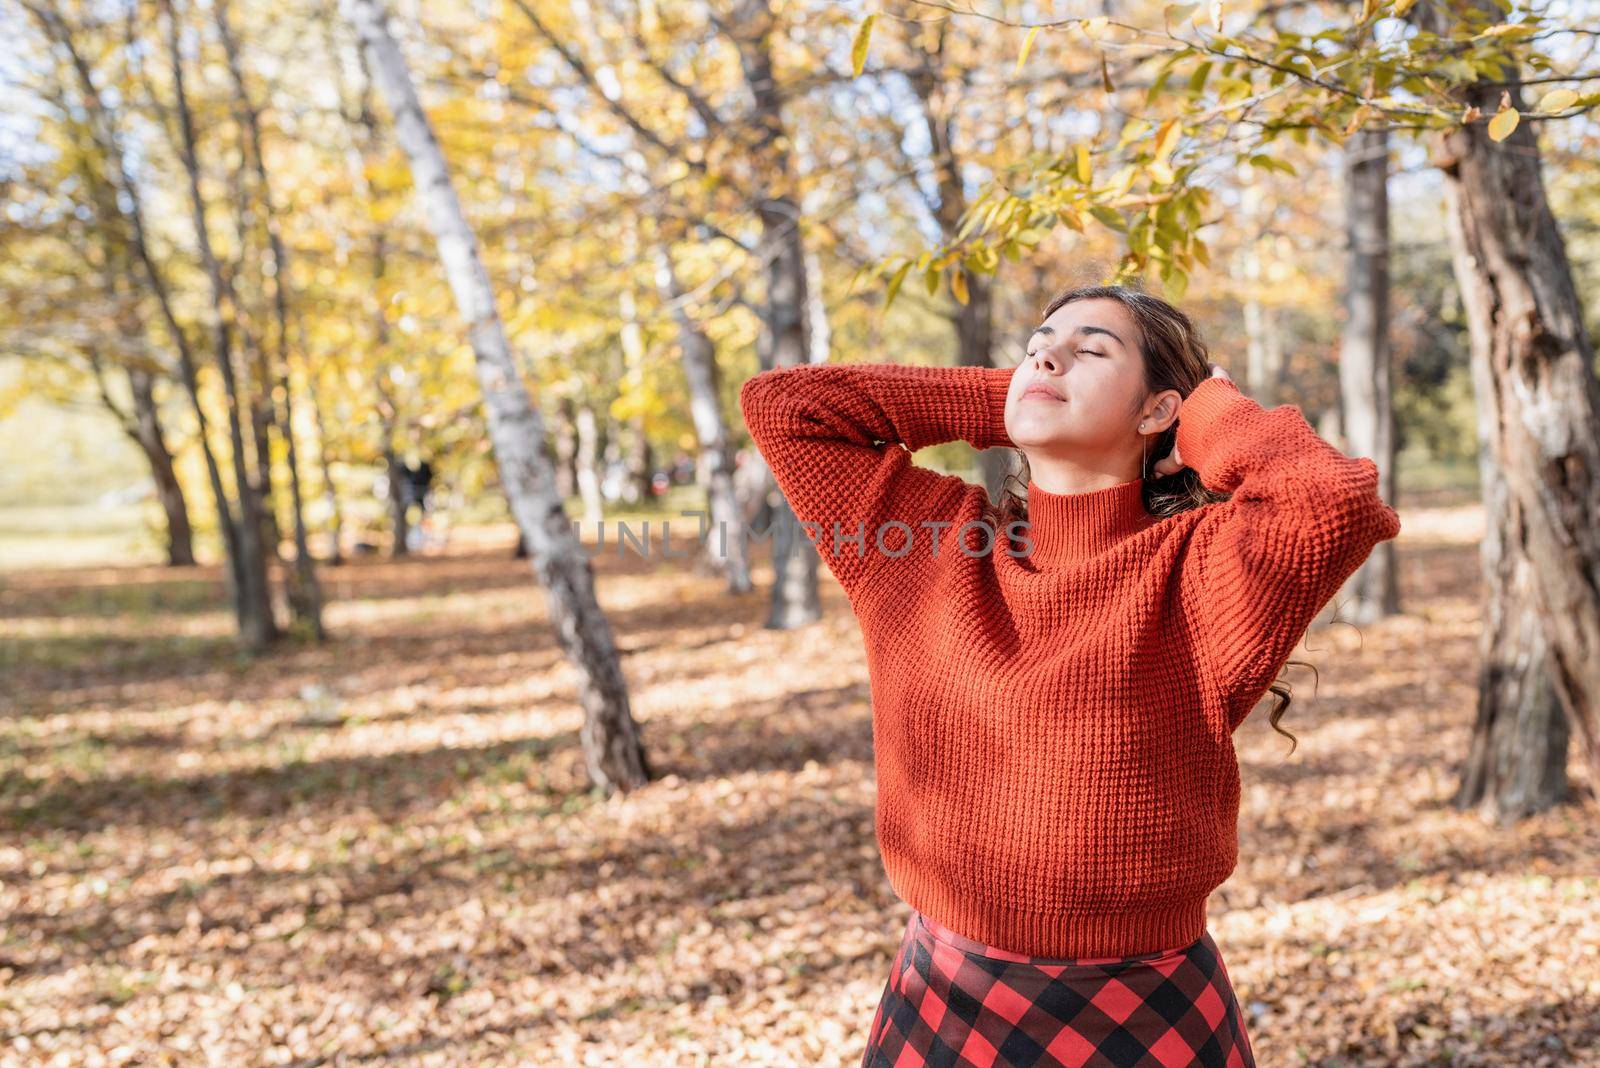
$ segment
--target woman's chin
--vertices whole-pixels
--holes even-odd
[[[1013,420],[1007,427],[1008,436],[1017,447],[1046,449],[1071,444],[1072,437],[1063,426],[1061,418],[1051,419],[1036,418],[1024,415]]]

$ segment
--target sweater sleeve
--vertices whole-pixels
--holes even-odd
[[[796,365],[769,369],[744,382],[739,398],[746,425],[797,519],[842,587],[852,595],[874,571],[933,544],[922,522],[949,518],[971,483],[912,463],[911,453],[922,447],[960,439],[979,449],[1012,445],[1004,426],[1005,402],[1014,368],[923,366],[872,363]],[[885,524],[906,523],[915,544],[907,551],[907,530]]]
[[[1176,443],[1183,463],[1195,469],[1206,488],[1233,495],[1228,501],[1205,506],[1210,512],[1196,524],[1181,584],[1187,615],[1197,622],[1197,636],[1229,703],[1229,728],[1236,729],[1275,677],[1314,618],[1379,542],[1398,536],[1399,516],[1377,493],[1378,468],[1372,459],[1347,457],[1315,433],[1296,404],[1264,409],[1228,379],[1214,377],[1200,383],[1180,405]]]

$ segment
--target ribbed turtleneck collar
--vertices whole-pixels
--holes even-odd
[[[1046,568],[1085,559],[1109,548],[1124,538],[1152,524],[1156,520],[1144,507],[1142,478],[1137,478],[1102,489],[1075,493],[1055,493],[1043,489],[1029,479],[1027,502],[1028,536],[1034,547],[1029,559],[1035,568]]]

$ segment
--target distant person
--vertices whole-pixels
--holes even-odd
[[[828,363],[764,370],[741,388],[745,422],[797,518],[817,525],[816,548],[846,591],[861,626],[871,681],[878,845],[890,885],[912,910],[868,1035],[864,1066],[1033,1062],[1234,1068],[1255,1064],[1244,1020],[1207,916],[1208,897],[1236,868],[1240,780],[1231,735],[1267,690],[1314,617],[1380,542],[1398,535],[1399,517],[1378,495],[1376,464],[1335,451],[1290,404],[1264,410],[1213,362],[1187,314],[1133,287],[1086,285],[1054,298],[1015,368]],[[1022,451],[1026,497],[1007,486],[997,507],[984,488],[912,463],[912,450],[955,440]],[[1281,688],[1273,728],[1289,701]]]
[[[425,459],[414,465],[406,465],[404,471],[405,477],[403,485],[406,492],[406,506],[416,505],[423,516],[427,514],[430,502],[430,495],[434,474],[431,464]]]
[[[414,505],[418,511],[417,521],[407,525],[407,545],[409,549],[420,550],[426,546],[428,539],[428,518],[431,502],[431,492],[434,475],[432,465],[424,458],[415,465],[405,464],[402,469],[401,491],[403,496],[403,506],[408,513]]]

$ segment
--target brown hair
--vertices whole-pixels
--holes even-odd
[[[1143,364],[1146,389],[1151,393],[1177,389],[1184,398],[1212,373],[1208,349],[1193,321],[1177,306],[1132,285],[1096,284],[1067,287],[1050,301],[1041,318],[1045,319],[1070,302],[1100,298],[1116,300],[1126,308],[1138,327],[1138,347]],[[1168,476],[1149,474],[1154,462],[1171,453],[1175,443],[1177,421],[1154,437],[1141,471],[1144,506],[1153,516],[1166,517],[1211,503],[1229,500],[1232,496],[1205,488],[1194,468],[1186,467]],[[997,508],[1003,530],[1010,522],[1026,519],[1026,487],[1030,477],[1026,456],[1018,449],[1019,470],[1006,476]],[[1268,718],[1273,729],[1291,739],[1291,754],[1297,745],[1296,736],[1278,726],[1292,699],[1292,687],[1279,678],[1269,688],[1278,700]],[[1290,660],[1289,664],[1315,667],[1302,661]]]

